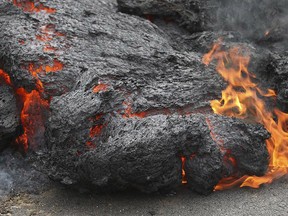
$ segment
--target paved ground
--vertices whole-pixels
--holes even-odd
[[[208,196],[202,196],[191,192],[184,188],[180,189],[176,194],[164,195],[159,194],[149,195],[143,194],[136,192],[96,195],[80,194],[74,191],[68,190],[58,186],[50,190],[38,195],[28,195],[22,194],[0,204],[0,215],[13,215],[17,216],[36,215],[66,216],[98,215],[102,216],[111,215],[124,215],[133,216],[142,215],[146,216],[169,215],[195,215],[199,216],[204,215],[229,215],[233,216],[250,215],[276,216],[288,215],[288,177],[271,185],[267,185],[257,190],[248,188],[227,190],[228,191],[215,192]]]

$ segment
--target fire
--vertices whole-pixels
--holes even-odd
[[[31,0],[13,0],[13,4],[18,7],[22,9],[23,11],[28,12],[34,12],[39,13],[37,12],[45,11],[47,13],[55,13],[56,11],[56,9],[47,7],[43,5],[43,4],[36,0],[35,2]]]
[[[237,47],[232,48],[227,51],[222,51],[221,48],[220,43],[215,43],[212,50],[203,56],[203,63],[207,65],[214,59],[217,61],[216,68],[217,72],[221,75],[228,84],[227,88],[222,93],[222,98],[219,100],[215,100],[211,101],[211,106],[214,112],[221,115],[231,116],[249,120],[253,120],[264,125],[267,130],[271,133],[271,138],[265,142],[270,156],[269,167],[266,174],[260,177],[254,176],[244,176],[240,178],[230,177],[222,179],[216,187],[215,190],[219,190],[229,188],[235,185],[241,184],[240,187],[249,186],[249,187],[258,188],[261,184],[270,183],[275,179],[279,178],[287,174],[288,170],[288,114],[284,113],[277,109],[271,110],[267,109],[264,99],[267,98],[274,99],[276,94],[273,90],[269,89],[265,91],[259,88],[253,80],[255,77],[254,73],[249,72],[248,67],[250,59],[243,48]]]

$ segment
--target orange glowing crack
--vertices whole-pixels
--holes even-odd
[[[4,80],[5,83],[11,86],[12,86],[11,80],[9,75],[1,69],[0,70],[0,79]]]
[[[42,65],[38,66],[34,63],[30,63],[28,66],[28,70],[31,74],[33,77],[38,78],[37,74],[42,72],[45,71],[46,73],[53,72],[57,72],[62,70],[64,66],[64,64],[58,60],[56,59],[54,59],[52,65]]]
[[[181,158],[182,166],[182,184],[186,184],[187,182],[187,180],[185,170],[185,166],[186,158],[182,156]]]
[[[99,84],[93,88],[93,92],[96,93],[102,92],[105,91],[103,92],[107,91],[108,85],[103,83],[101,83]]]
[[[36,35],[36,39],[39,41],[46,42],[51,41],[55,36],[60,37],[65,36],[65,34],[60,32],[56,31],[56,26],[53,24],[46,24],[48,25],[41,26],[40,29],[40,33]]]
[[[41,117],[40,112],[41,114],[43,109],[48,109],[49,105],[49,103],[41,98],[40,93],[36,90],[34,90],[29,93],[23,88],[20,88],[16,90],[17,95],[20,97],[23,102],[23,107],[21,113],[21,122],[23,127],[24,133],[16,139],[17,144],[22,144],[25,151],[25,153],[28,149],[28,141],[33,138],[36,133],[37,133],[38,127],[43,126],[44,124],[44,120],[42,116]]]
[[[92,138],[96,136],[99,136],[100,135],[102,130],[104,126],[105,125],[97,125],[93,127],[90,129],[90,137]]]
[[[44,44],[43,51],[46,52],[53,52],[57,51],[57,48],[51,46],[46,44],[45,46]]]
[[[276,94],[274,90],[268,89],[264,91],[257,86],[252,79],[256,76],[250,72],[249,73],[248,67],[250,60],[248,56],[243,54],[241,47],[234,47],[226,51],[221,50],[221,45],[218,43],[213,46],[212,50],[203,56],[203,63],[207,65],[213,60],[217,61],[216,71],[228,82],[227,88],[222,93],[222,98],[219,100],[215,100],[211,101],[211,106],[214,112],[218,114],[245,119],[252,119],[257,122],[263,124],[270,133],[272,137],[265,142],[270,156],[269,168],[266,174],[260,177],[252,176],[244,176],[239,179],[227,178],[220,182],[215,188],[216,190],[225,189],[237,184],[241,184],[240,188],[246,186],[257,188],[264,183],[271,183],[275,179],[288,174],[288,134],[287,130],[288,126],[288,114],[284,113],[277,109],[271,111],[267,110],[265,102],[262,98],[275,98]],[[236,89],[242,89],[240,91]]]
[[[53,72],[57,72],[62,70],[64,66],[63,63],[62,64],[59,60],[55,59],[54,58],[53,65],[49,66],[51,65],[46,65],[45,68],[46,73]]]

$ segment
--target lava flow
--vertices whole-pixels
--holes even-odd
[[[23,129],[23,134],[16,139],[16,143],[23,148],[25,152],[29,149],[28,148],[35,150],[37,147],[38,143],[42,143],[44,135],[45,129],[44,124],[46,116],[45,114],[49,108],[49,101],[42,98],[41,94],[43,93],[44,89],[43,84],[38,77],[39,73],[47,74],[45,73],[57,72],[62,70],[64,66],[62,62],[55,58],[53,61],[53,64],[42,64],[40,60],[39,64],[33,63],[28,64],[28,67],[26,68],[35,79],[36,81],[36,88],[30,92],[29,92],[23,88],[13,89],[18,97],[18,99],[21,103],[22,108],[21,113],[21,122]],[[45,6],[37,0],[36,1],[28,0],[13,0],[13,4],[25,12],[32,13],[36,13],[43,12],[48,14],[55,13],[56,9]],[[47,42],[51,40],[56,36],[64,36],[64,34],[57,32],[54,24],[49,24],[44,26],[40,27],[40,35],[35,35],[39,41],[45,42],[43,49],[44,52],[53,52],[57,50],[56,48],[51,46]],[[4,74],[4,77],[7,83],[8,83],[12,86],[9,76]],[[20,40],[19,43],[25,46],[25,41]],[[0,76],[2,71],[0,69]]]
[[[248,186],[254,188],[258,188],[261,184],[270,183],[275,179],[282,177],[288,173],[288,114],[282,112],[276,108],[274,110],[270,110],[266,107],[265,98],[275,99],[276,94],[273,90],[269,89],[265,91],[261,90],[253,80],[253,78],[256,78],[254,74],[248,71],[248,67],[250,59],[246,54],[243,54],[245,50],[239,47],[232,48],[227,51],[223,51],[219,43],[218,43],[213,46],[211,51],[204,55],[203,59],[203,63],[207,65],[213,60],[217,60],[216,68],[217,72],[228,82],[228,86],[222,93],[222,98],[219,100],[215,100],[211,101],[211,106],[215,114],[217,114],[255,121],[264,125],[264,126],[271,134],[271,138],[266,141],[267,148],[270,156],[269,163],[269,167],[265,175],[260,177],[256,176],[229,177],[221,180],[214,190],[220,190],[229,188],[235,185],[240,185],[240,187]]]

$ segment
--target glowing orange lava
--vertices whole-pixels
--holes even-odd
[[[3,79],[5,83],[11,86],[12,85],[11,80],[9,75],[1,69],[0,70],[0,79]]]
[[[130,118],[137,117],[142,118],[146,117],[148,113],[144,111],[143,112],[135,113],[132,112],[132,108],[130,104],[126,102],[123,103],[123,104],[126,109],[124,111],[124,115],[121,116],[124,118]]]
[[[56,9],[47,7],[43,5],[43,4],[38,1],[26,0],[13,0],[13,4],[18,7],[22,9],[23,11],[28,12],[34,12],[39,13],[37,12],[45,11],[47,13],[55,13],[56,11]]]
[[[42,126],[43,131],[44,129],[44,121],[43,116],[42,114],[44,109],[48,109],[49,105],[47,101],[43,100],[37,90],[33,90],[29,93],[23,88],[19,88],[16,92],[20,97],[23,103],[23,107],[21,113],[21,121],[23,128],[24,132],[21,136],[17,138],[16,142],[23,145],[25,151],[29,150],[28,149],[28,140],[29,142],[31,149],[35,149],[37,144],[34,140],[38,134],[37,134]]]
[[[108,85],[103,83],[101,83],[99,84],[93,88],[93,92],[96,93],[104,91],[107,91]]]
[[[45,46],[44,44],[43,51],[46,52],[54,52],[58,49],[56,48],[51,46],[46,44]]]
[[[55,59],[54,58],[53,65],[46,65],[45,68],[46,73],[53,72],[57,72],[62,70],[64,66],[63,63],[62,64],[59,60]]]
[[[181,157],[182,167],[182,184],[186,184],[187,182],[185,170],[185,166],[186,158],[185,157]]]
[[[222,179],[216,187],[215,190],[220,190],[232,187],[232,186],[241,184],[240,187],[249,186],[249,187],[258,188],[261,184],[270,183],[275,179],[279,178],[287,174],[288,170],[288,132],[287,128],[288,118],[288,114],[284,113],[277,109],[271,111],[267,109],[263,98],[274,98],[276,95],[274,91],[270,89],[265,91],[261,90],[253,80],[256,76],[250,72],[249,73],[248,67],[250,59],[243,48],[237,47],[232,48],[227,51],[222,51],[219,43],[213,45],[213,49],[203,56],[203,63],[207,65],[213,60],[217,60],[216,70],[228,83],[227,88],[222,93],[222,98],[219,100],[215,100],[211,101],[211,106],[214,112],[218,114],[240,118],[249,120],[253,120],[264,125],[267,130],[271,133],[271,138],[265,142],[270,156],[269,167],[267,173],[263,176],[244,176],[240,178],[230,177]]]
[[[39,73],[44,73],[57,72],[62,70],[64,66],[58,59],[54,59],[53,64],[45,65],[41,63],[30,63],[26,69],[30,72],[30,73],[36,80],[36,89],[28,92],[23,88],[14,89],[16,92],[23,105],[21,113],[21,121],[23,128],[24,133],[17,138],[16,142],[23,145],[24,150],[27,151],[28,147],[32,149],[36,148],[38,140],[44,137],[45,127],[44,128],[45,117],[45,113],[49,107],[49,101],[45,100],[41,97],[41,93],[45,90],[42,83],[38,76]],[[56,9],[45,6],[38,0],[13,0],[13,4],[21,9],[26,12],[33,13],[44,12],[50,14],[56,12]],[[40,27],[40,34],[35,35],[36,39],[43,42],[47,42],[51,40],[56,36],[64,36],[64,34],[60,32],[57,32],[54,24],[50,24]],[[43,48],[43,52],[53,52],[57,50],[55,47],[53,47],[46,43]],[[10,77],[2,74],[2,70],[0,70],[0,76],[4,77],[6,81],[11,84]],[[25,40],[19,40],[19,44],[25,45]]]

